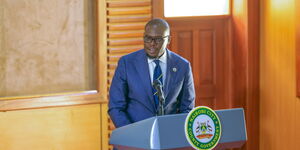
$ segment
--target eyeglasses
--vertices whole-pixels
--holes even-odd
[[[147,43],[151,43],[153,41],[157,44],[158,44],[164,41],[164,38],[169,37],[169,35],[161,37],[157,37],[153,38],[149,36],[144,36],[144,42]]]

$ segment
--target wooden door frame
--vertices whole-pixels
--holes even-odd
[[[247,133],[247,140],[246,144],[242,149],[252,150],[255,149],[259,149],[259,86],[259,41],[260,37],[259,32],[260,21],[259,0],[232,0],[231,7],[231,16],[232,20],[230,21],[231,25],[230,29],[231,35],[230,39],[231,39],[230,45],[231,53],[230,64],[231,62],[231,93],[232,107],[242,107],[245,109],[245,113]]]

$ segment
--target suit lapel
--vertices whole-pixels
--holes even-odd
[[[147,100],[141,100],[145,105],[147,107],[152,111],[155,113],[156,111],[153,97],[152,93],[151,78],[150,80],[149,70],[149,66],[147,61],[147,57],[144,51],[143,50],[137,58],[136,57],[136,62],[134,64],[139,76],[140,77],[142,86],[143,86],[146,93],[149,99]]]
[[[168,95],[172,87],[171,86],[175,84],[176,81],[175,80],[178,73],[177,74],[178,69],[176,65],[177,64],[173,57],[172,51],[171,53],[168,49],[167,51],[167,68],[166,75],[165,88],[163,89],[165,96],[166,101],[168,96]]]

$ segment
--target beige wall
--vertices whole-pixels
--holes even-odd
[[[103,100],[107,93],[105,93],[106,86],[96,87],[94,61],[95,51],[94,47],[95,43],[93,39],[95,32],[93,25],[92,5],[95,6],[92,0],[53,0],[49,1],[33,0],[0,0],[0,99],[4,100],[6,96],[20,96],[41,94],[60,93],[91,90],[97,90],[105,96],[93,98],[103,102],[102,104],[96,104],[51,108],[0,112],[0,150],[93,150],[103,150],[107,149],[107,105]],[[57,101],[67,99],[66,104],[57,104],[64,105],[73,104],[79,101],[92,100],[81,96],[72,102],[72,96],[49,97]],[[44,102],[42,97],[36,101],[26,98],[33,107],[38,106]],[[12,98],[6,101],[2,101],[0,107],[4,107],[8,104],[7,101],[14,100],[18,106],[17,100],[24,102],[24,99],[16,99]],[[54,105],[48,105],[46,101],[44,105],[48,107]]]
[[[0,149],[3,150],[100,150],[101,141],[100,116],[101,109],[99,104],[95,104],[93,105],[88,105],[67,107],[63,107],[42,109],[28,110],[4,112],[0,112]]]
[[[299,148],[300,134],[300,99],[296,97],[295,60],[295,8],[294,10],[295,0],[263,0],[261,3],[261,33],[260,66],[260,147],[261,150],[279,150],[288,149],[293,150]]]
[[[94,18],[91,0],[53,0],[49,1],[31,0],[0,0],[0,64],[0,97],[11,96],[21,96],[28,95],[45,94],[61,92],[69,92],[91,90],[96,88],[94,72],[94,44],[94,33],[93,24]]]

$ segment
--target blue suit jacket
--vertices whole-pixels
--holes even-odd
[[[120,58],[117,68],[114,75],[110,89],[109,108],[108,112],[115,126],[119,127],[145,119],[156,116],[157,112],[153,97],[151,80],[149,73],[149,68],[145,51],[143,49],[124,56]],[[165,83],[163,89],[165,96],[165,104],[164,109],[166,114],[185,113],[190,111],[194,106],[195,94],[193,78],[190,64],[187,60],[176,54],[166,49],[167,55],[167,67]]]

